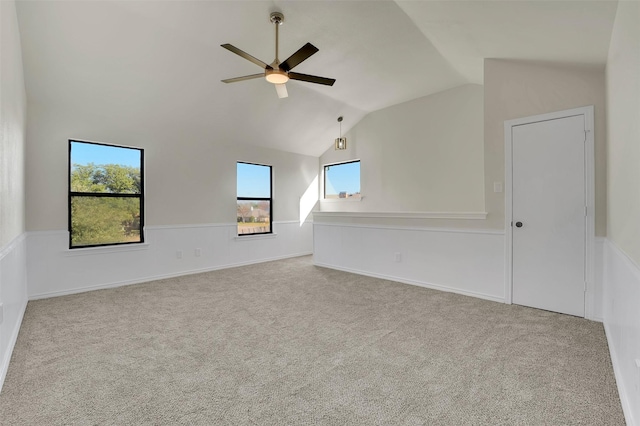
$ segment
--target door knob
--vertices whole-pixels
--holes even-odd
[[[516,221],[516,227],[520,228],[521,227],[523,226],[523,223],[518,221],[517,223]]]

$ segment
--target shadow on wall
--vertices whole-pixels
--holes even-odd
[[[300,226],[302,226],[306,221],[319,199],[318,190],[319,192],[318,183],[318,176],[317,174],[300,199]]]

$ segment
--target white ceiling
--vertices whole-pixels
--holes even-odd
[[[135,118],[141,126],[159,122],[190,127],[212,140],[269,147],[318,157],[338,135],[337,116],[344,115],[343,133],[371,111],[468,83],[483,84],[483,58],[507,58],[604,66],[617,3],[613,1],[288,1],[21,1],[18,8],[28,100],[45,108],[90,109],[109,116]],[[289,98],[278,100],[273,86],[261,79],[225,84],[219,80],[261,72],[260,68],[218,46],[227,42],[270,64],[274,58],[274,27],[269,21],[269,12],[277,10],[285,14],[285,22],[280,28],[280,61],[309,41],[321,50],[298,67],[294,71],[338,79],[333,88],[296,81],[287,82]]]

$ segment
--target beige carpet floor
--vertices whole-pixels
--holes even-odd
[[[0,399],[0,424],[12,425],[476,425],[624,425],[624,421],[602,324],[539,310],[504,304],[316,267],[309,256],[31,302],[29,303]]]

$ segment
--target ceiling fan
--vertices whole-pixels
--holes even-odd
[[[320,50],[310,43],[307,43],[283,62],[279,62],[278,53],[279,35],[278,28],[284,21],[284,15],[279,12],[274,12],[270,14],[270,20],[275,26],[275,59],[271,64],[267,64],[230,44],[221,44],[222,47],[256,64],[264,69],[264,73],[255,74],[222,80],[225,83],[231,83],[263,77],[269,82],[274,84],[279,98],[286,98],[288,95],[285,83],[290,79],[331,86],[335,83],[335,79],[327,78],[292,72],[291,70]]]

